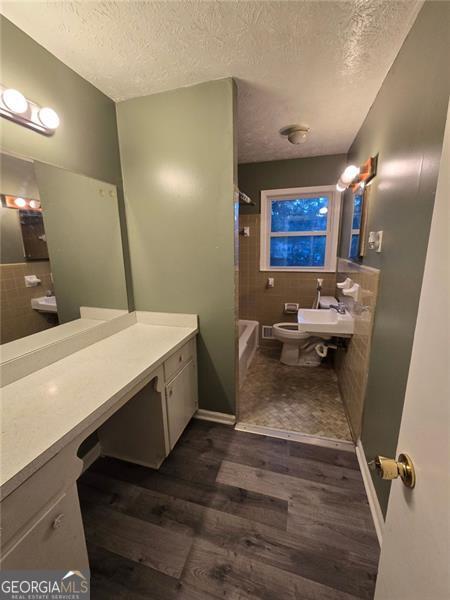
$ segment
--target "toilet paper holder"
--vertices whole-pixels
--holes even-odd
[[[284,304],[284,314],[297,314],[299,310],[299,303],[289,303],[289,302]]]

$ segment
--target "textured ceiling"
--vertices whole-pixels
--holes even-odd
[[[50,1],[2,1],[1,11],[4,15],[65,63],[109,96],[117,101],[229,76],[235,77],[238,84],[238,145],[240,163],[346,152],[363,121],[421,5],[422,0],[353,0],[329,2],[321,1],[181,1],[150,2],[134,1]],[[293,146],[278,134],[280,128],[291,123],[306,124],[312,129],[306,144]]]

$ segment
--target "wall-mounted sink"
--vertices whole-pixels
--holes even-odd
[[[31,307],[35,310],[45,313],[57,313],[57,309],[56,298],[55,296],[43,296],[45,297],[31,298]]]
[[[335,309],[299,309],[298,314],[299,331],[313,334],[328,334],[332,336],[344,337],[348,337],[352,335],[354,331],[354,319],[350,313],[340,314]]]

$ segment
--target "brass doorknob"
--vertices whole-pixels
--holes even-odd
[[[397,460],[378,455],[373,460],[369,462],[369,467],[377,472],[380,477],[385,480],[392,480],[400,477],[405,486],[410,488],[414,488],[416,481],[415,470],[412,461],[408,455],[400,453]]]

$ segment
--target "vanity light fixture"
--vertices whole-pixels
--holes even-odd
[[[27,201],[24,199],[20,197],[16,197],[18,198],[15,198],[14,203],[18,208],[22,208],[26,206],[27,205]]]
[[[356,176],[360,174],[360,168],[354,165],[348,165],[342,174],[340,180],[341,178],[342,183],[348,185],[354,180]]]
[[[5,118],[32,129],[40,133],[48,136],[53,135],[60,123],[59,117],[55,110],[49,107],[42,107],[35,103],[26,99],[24,95],[18,90],[0,85],[0,115]]]
[[[22,114],[26,112],[28,108],[28,103],[25,97],[17,90],[11,88],[7,88],[2,91],[1,98],[3,103],[10,112],[17,114]]]
[[[60,124],[60,120],[58,114],[52,108],[48,107],[44,107],[39,110],[38,115],[39,119],[43,126],[50,130],[56,130]]]
[[[16,210],[20,210],[35,211],[41,212],[42,209],[40,201],[35,199],[30,199],[18,196],[0,194],[0,205],[5,208]]]
[[[353,165],[348,165],[340,177],[335,188],[340,192],[342,192],[351,187],[354,192],[359,187],[363,188],[368,185],[371,180],[375,177],[377,170],[378,155],[369,158],[361,167]]]

